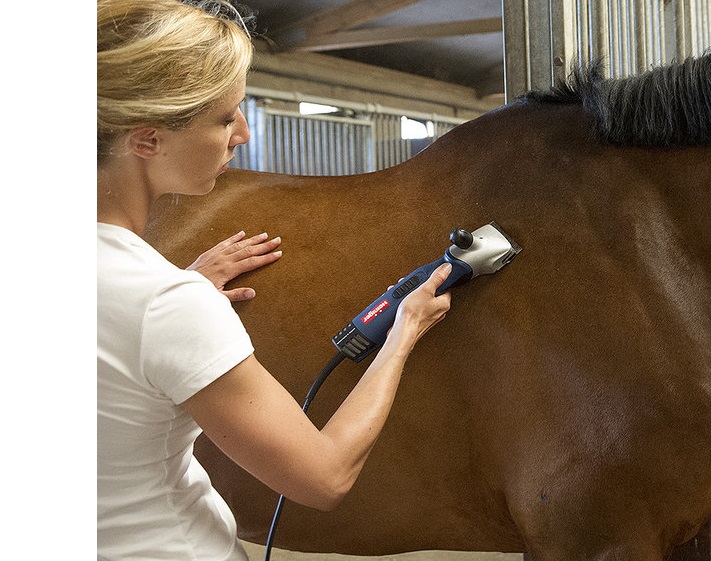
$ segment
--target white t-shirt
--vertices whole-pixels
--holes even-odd
[[[247,557],[237,539],[235,519],[224,501],[212,487],[208,475],[192,454],[194,441],[202,431],[179,405],[253,353],[251,340],[226,297],[199,273],[176,268],[136,234],[115,225],[97,224],[98,271],[97,366],[97,523],[98,555],[110,560],[153,561],[247,561]]]

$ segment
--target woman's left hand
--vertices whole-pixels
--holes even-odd
[[[261,234],[245,239],[246,234],[242,231],[213,247],[199,256],[187,269],[197,271],[207,278],[215,285],[217,289],[232,301],[248,300],[256,296],[253,288],[237,288],[225,291],[225,286],[229,281],[246,272],[254,270],[274,262],[281,257],[282,251],[275,251],[281,242],[281,238],[277,237],[269,240],[266,233]]]

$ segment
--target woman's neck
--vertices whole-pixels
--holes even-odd
[[[141,236],[145,228],[152,199],[146,178],[140,165],[123,158],[119,160],[114,160],[102,165],[97,168],[97,221],[122,226]]]

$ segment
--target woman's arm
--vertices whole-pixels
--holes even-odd
[[[448,277],[450,265],[444,265],[434,271],[429,280],[408,295],[399,307],[395,322],[385,343],[357,385],[320,432],[308,418],[294,399],[264,368],[253,355],[186,401],[183,405],[209,438],[235,462],[277,492],[296,502],[322,510],[335,508],[354,483],[381,431],[391,408],[406,359],[417,341],[430,328],[443,319],[450,306],[450,294],[435,296],[435,289]]]

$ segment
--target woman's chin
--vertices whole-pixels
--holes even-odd
[[[212,180],[197,186],[193,189],[187,194],[194,195],[205,195],[211,192],[214,188],[216,184],[216,179],[212,179]]]

